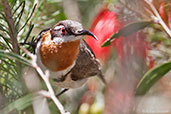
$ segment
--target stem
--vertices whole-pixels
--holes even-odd
[[[169,36],[171,39],[171,31],[164,22],[156,9],[152,3],[152,1],[146,0],[145,0],[148,5],[149,5],[156,16],[157,17],[152,19],[156,20],[156,18],[157,18],[159,22]]]
[[[18,46],[17,39],[17,33],[15,27],[14,21],[12,17],[12,14],[10,6],[8,2],[8,0],[2,0],[2,4],[5,14],[7,20],[9,33],[12,43],[14,53],[19,54]]]
[[[49,81],[49,74],[46,73],[45,75],[43,72],[37,64],[33,63],[32,65],[36,67],[33,68],[35,68],[38,73],[39,73],[41,77],[44,81],[48,89],[50,96],[50,97],[54,102],[58,108],[60,110],[61,114],[65,114],[65,112],[64,108],[60,102],[56,97],[52,87]],[[37,56],[33,55],[36,56],[32,58],[34,58]]]
[[[8,29],[11,40],[14,53],[18,54],[19,56],[19,51],[17,39],[17,30],[16,32],[14,21],[12,17],[13,16],[11,10],[8,0],[2,0],[2,4],[6,18],[8,25]],[[21,64],[19,62],[15,61],[17,69],[18,75],[21,75],[21,70],[20,67],[21,69]]]
[[[38,67],[36,60],[37,62],[37,56],[32,54],[26,49],[24,47],[20,46],[20,47],[31,59],[31,63],[33,67],[39,74],[41,78],[42,78],[46,85],[48,89],[48,93],[45,94],[45,96],[49,95],[47,96],[50,97],[54,103],[55,103],[59,110],[60,110],[61,114],[66,114],[63,106],[60,102],[55,95],[54,91],[50,83],[49,78],[49,72],[48,71],[44,73],[43,72],[39,66]],[[68,112],[67,114],[69,114]]]

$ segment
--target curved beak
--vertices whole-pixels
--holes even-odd
[[[78,35],[76,36],[83,35],[89,35],[93,37],[94,39],[98,40],[98,39],[93,33],[88,30],[82,30],[77,32],[79,33],[75,35]]]

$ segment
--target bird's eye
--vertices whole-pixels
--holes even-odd
[[[66,34],[66,29],[65,28],[61,28],[61,32],[63,36],[64,35]]]

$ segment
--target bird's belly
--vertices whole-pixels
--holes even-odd
[[[37,61],[38,66],[44,71],[49,70],[50,76],[52,79],[59,79],[63,76],[67,74],[75,65],[75,61],[69,66],[65,69],[63,70],[57,71],[53,71],[47,68],[42,62],[40,54],[40,50],[40,46],[38,46],[39,48],[36,49]],[[39,43],[38,45],[40,45]]]
[[[54,81],[54,85],[56,85],[58,87],[65,88],[69,88],[67,89],[72,88],[77,88],[83,85],[87,80],[88,79],[84,79],[77,81],[73,81],[70,76],[70,74],[69,74],[65,77],[67,78],[63,81]],[[75,63],[75,61],[71,66],[66,69],[61,71],[55,72],[49,70],[50,78],[53,80],[58,80],[62,79],[64,75],[65,75],[74,67]],[[38,56],[38,61],[37,61],[40,68],[44,71],[48,70],[47,69],[42,63],[40,60],[40,56],[38,53],[37,58]]]
[[[62,45],[62,47],[57,47],[53,49],[50,47],[48,46],[55,46],[53,45],[46,45],[46,46],[42,48],[44,50],[41,50],[41,46],[38,46],[37,50],[36,48],[37,62],[39,66],[40,66],[43,71],[49,70],[51,80],[52,79],[56,80],[60,80],[62,81],[54,81],[55,85],[56,85],[63,88],[75,88],[79,87],[84,84],[87,79],[78,81],[73,81],[69,75],[69,74],[67,75],[65,80],[61,80],[64,76],[65,75],[75,66],[77,55],[78,57],[80,41],[76,41],[78,42],[71,42],[71,44],[70,46],[67,44]],[[40,44],[37,45],[41,45],[41,42]],[[63,68],[58,68],[61,67]]]
[[[61,71],[62,71],[73,65],[75,60],[76,60],[77,57],[79,52],[79,47],[80,41],[78,41],[80,40],[76,41],[64,43],[57,44],[53,42],[49,42],[48,44],[44,43],[43,42],[41,46],[40,47],[39,51],[40,55],[40,58],[44,66],[46,66],[46,68],[54,72]]]

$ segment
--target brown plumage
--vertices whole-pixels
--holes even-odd
[[[101,67],[100,63],[99,63],[91,49],[82,38],[81,36],[84,35],[89,35],[97,39],[90,31],[86,30],[83,29],[81,24],[77,22],[69,20],[64,20],[66,21],[61,21],[56,25],[52,28],[43,30],[38,36],[36,41],[33,45],[34,48],[35,46],[35,54],[37,55],[38,59],[37,61],[40,67],[44,70],[49,70],[51,79],[53,79],[55,84],[63,88],[72,88],[79,87],[86,82],[87,78],[91,77],[96,75],[101,78],[104,83],[105,83],[105,81],[102,74]]]
[[[67,68],[73,64],[76,59],[78,55],[79,51],[80,40],[73,41],[65,43],[65,42],[58,43],[58,44],[52,41],[50,31],[46,31],[42,36],[41,40],[42,44],[40,48],[40,54],[42,63],[50,70],[55,72],[67,69]]]

